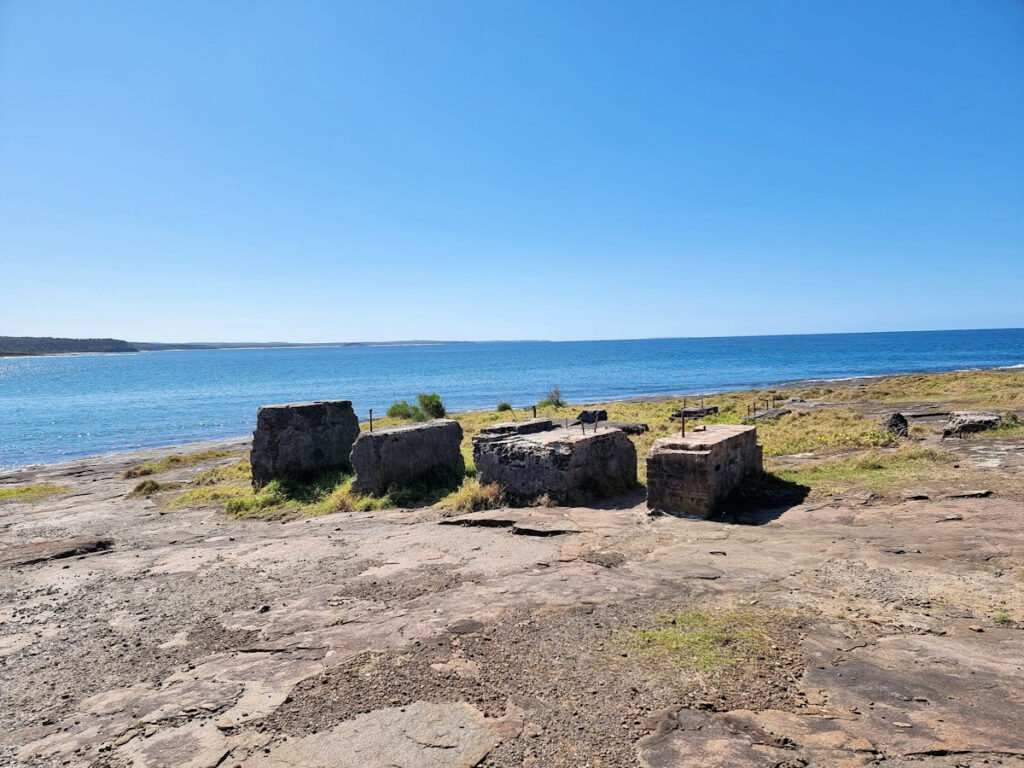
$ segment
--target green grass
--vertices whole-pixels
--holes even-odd
[[[995,617],[995,622],[1002,626],[1013,626],[1015,623],[1012,617],[1007,613],[1004,612],[999,614]]]
[[[956,407],[997,409],[1006,408],[1024,408],[1024,369],[1011,369],[904,375],[872,380],[864,384],[840,387],[827,386],[804,388],[797,393],[806,399],[822,399],[837,402],[855,402],[860,401],[893,402],[917,401],[926,402],[947,402]]]
[[[68,487],[52,484],[39,484],[6,488],[0,488],[0,502],[7,502],[28,503],[38,501],[52,496],[66,493],[70,491]]]
[[[840,494],[855,489],[864,489],[882,493],[927,482],[943,483],[949,480],[954,459],[951,454],[943,450],[911,444],[891,452],[869,451],[853,456],[811,463],[797,468],[778,471],[775,475],[782,480],[809,486],[815,496]]]
[[[472,512],[500,508],[506,504],[501,487],[494,483],[488,484],[482,484],[474,477],[465,479],[458,489],[441,500],[439,506],[447,510],[461,512]]]
[[[243,459],[231,465],[213,468],[200,473],[188,484],[188,488],[169,503],[170,508],[217,505],[224,504],[224,511],[230,516],[272,519],[314,516],[338,512],[364,511],[433,505],[457,491],[464,478],[450,477],[423,478],[408,485],[390,487],[384,494],[377,496],[358,493],[352,489],[354,477],[345,471],[326,472],[311,480],[300,482],[274,480],[258,492],[253,490],[251,483],[251,467],[248,460]]]
[[[217,458],[239,455],[239,452],[225,449],[212,449],[192,454],[172,454],[158,461],[140,464],[126,470],[121,474],[122,479],[130,479],[157,474],[178,468],[190,466]]]
[[[694,611],[685,613],[666,613],[657,615],[655,627],[638,629],[623,638],[623,642],[639,655],[669,660],[686,669],[706,675],[714,675],[742,663],[768,655],[773,642],[769,632],[769,621],[764,617],[753,613],[739,612],[717,613]]]
[[[133,490],[126,496],[129,498],[148,497],[160,492],[181,488],[181,483],[174,482],[162,483],[156,481],[152,479],[146,479],[137,484]]]

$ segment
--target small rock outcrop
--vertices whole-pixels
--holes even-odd
[[[608,419],[607,411],[603,409],[583,409],[577,417],[577,423],[592,424],[601,421],[607,421]]]
[[[362,432],[351,449],[351,461],[357,475],[352,488],[360,493],[384,494],[391,485],[405,485],[425,480],[441,482],[461,477],[465,471],[465,463],[460,447],[463,435],[462,427],[456,420],[438,419],[429,422]]]
[[[1001,422],[1001,416],[997,412],[989,411],[963,411],[959,412],[952,412],[944,429],[943,438],[960,437],[964,434],[980,432],[998,428]]]
[[[473,457],[481,483],[498,483],[512,503],[525,503],[544,495],[559,503],[568,503],[621,494],[637,484],[637,455],[634,445],[621,430],[601,428],[595,432],[572,427],[562,428],[528,434],[478,435],[473,439]]]
[[[897,412],[889,415],[880,425],[882,429],[896,436],[905,438],[909,436],[909,425],[905,416]]]
[[[263,406],[259,408],[250,456],[253,486],[258,490],[275,478],[308,478],[324,471],[348,468],[351,448],[359,433],[359,424],[350,400],[324,400],[320,401]]]

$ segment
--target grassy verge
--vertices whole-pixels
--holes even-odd
[[[28,503],[33,502],[56,495],[67,493],[70,489],[63,486],[52,484],[40,484],[6,488],[0,488],[0,502],[9,502]]]
[[[954,457],[946,451],[914,444],[904,446],[892,452],[869,451],[853,456],[811,463],[797,468],[776,472],[780,479],[810,487],[814,497],[841,494],[853,490],[868,490],[884,494],[894,490],[927,483],[945,485],[954,481]]]
[[[360,494],[353,489],[354,476],[344,472],[328,472],[306,482],[273,481],[256,493],[251,486],[251,468],[247,459],[228,466],[218,467],[202,472],[187,485],[187,489],[168,504],[170,508],[222,505],[230,516],[275,519],[313,516],[337,512],[367,511],[405,507],[429,506],[441,502],[450,510],[487,508],[498,498],[489,487],[480,487],[474,478],[447,477],[423,479],[417,483],[391,487],[382,495]]]
[[[998,370],[966,371],[935,374],[914,374],[875,379],[859,385],[839,387],[824,386],[804,388],[797,394],[808,399],[825,399],[835,402],[901,402],[910,401],[933,402],[948,402],[955,406],[971,408],[1024,408],[1024,370],[1017,369]]]
[[[121,474],[122,479],[130,479],[157,474],[178,468],[190,466],[213,459],[239,455],[239,452],[225,449],[212,449],[192,454],[172,454],[158,461],[140,464],[126,470]]]

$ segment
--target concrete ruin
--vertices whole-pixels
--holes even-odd
[[[548,420],[550,427],[540,431],[515,431],[482,433],[473,438],[473,455],[480,483],[498,483],[512,503],[526,503],[546,494],[552,500],[559,503],[573,503],[589,499],[617,495],[635,486],[637,481],[637,455],[634,445],[621,430],[606,428],[556,427]]]
[[[534,418],[519,422],[509,422],[496,424],[481,428],[479,435],[494,435],[527,434],[547,431],[555,428],[553,420],[549,418]]]
[[[383,494],[393,485],[406,485],[424,480],[434,482],[462,477],[465,471],[465,463],[460,447],[463,435],[461,426],[456,420],[439,419],[428,422],[362,432],[351,449],[351,462],[357,474],[352,488],[360,493]]]
[[[359,432],[359,424],[350,400],[322,400],[318,401],[263,406],[258,409],[257,418],[250,455],[253,487],[258,490],[275,478],[301,479],[311,477],[324,471],[346,469],[350,466],[350,452]]]
[[[756,428],[752,426],[731,425],[710,425],[699,430],[658,439],[647,456],[647,508],[672,514],[711,517],[719,513],[723,501],[746,479],[763,472],[762,448],[757,442]]]
[[[944,428],[943,438],[961,437],[965,434],[980,432],[998,428],[1003,420],[998,412],[990,411],[956,411],[950,413],[948,421]]]

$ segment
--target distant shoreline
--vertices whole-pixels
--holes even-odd
[[[156,351],[260,350],[265,349],[302,349],[364,347],[409,347],[481,344],[563,343],[568,344],[577,343],[667,341],[679,339],[736,339],[759,338],[855,336],[914,333],[972,333],[990,331],[1020,331],[1024,328],[985,328],[981,329],[941,329],[898,331],[873,331],[783,334],[769,334],[693,337],[658,337],[627,339],[587,339],[554,341],[541,339],[448,340],[419,339],[390,341],[326,342],[309,343],[293,342],[186,342],[182,343],[130,342],[118,339],[79,339],[52,337],[24,337],[0,336],[0,359],[98,354],[131,354]]]
[[[47,462],[5,467],[0,467],[0,481],[15,481],[19,473],[82,463],[93,465],[104,462],[122,461],[132,463],[160,458],[168,452],[177,453],[197,452],[213,448],[247,449],[251,438],[248,434],[242,434],[202,441],[189,441],[182,443],[162,443],[129,449],[67,459],[57,462]],[[872,380],[976,371],[1008,371],[1024,369],[1024,364],[988,368],[885,374],[875,374],[830,378],[811,378],[765,384],[764,386],[746,389],[728,389],[699,393],[693,392],[635,396],[615,398],[595,398],[584,401],[567,403],[567,408],[582,408],[596,404],[642,402],[657,402],[683,398],[712,397],[740,392],[768,390],[793,390],[815,385],[826,384],[838,387],[853,386]],[[449,418],[462,413],[479,413],[490,409],[469,408],[449,414]],[[360,418],[360,424],[368,423],[368,419]]]

